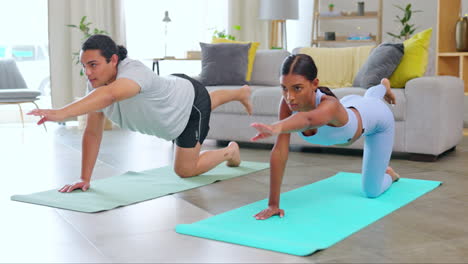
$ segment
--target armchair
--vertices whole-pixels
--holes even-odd
[[[32,89],[28,89],[26,84],[17,66],[15,61],[11,59],[0,59],[0,105],[13,104],[18,105],[21,119],[23,127],[24,129],[24,121],[23,112],[21,104],[26,103],[33,103],[38,109],[38,105],[34,102],[39,99],[40,92]],[[47,132],[47,130],[44,123],[44,127]]]

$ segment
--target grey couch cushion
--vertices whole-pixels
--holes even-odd
[[[389,78],[395,70],[399,64],[403,56],[404,50],[403,44],[401,43],[394,44],[390,43],[383,43],[377,47],[373,50],[364,64],[360,69],[357,74],[354,80],[353,85],[355,87],[359,87],[368,88],[375,85],[379,84],[382,78]]]
[[[214,44],[200,43],[202,55],[202,71],[200,75],[200,81],[205,85],[242,85],[247,84],[246,77],[248,62],[248,53],[251,44],[223,43]]]
[[[40,95],[40,92],[36,90],[26,89],[0,89],[0,102],[25,102],[34,101],[38,99],[37,97]]]
[[[286,57],[291,54],[286,50],[259,50],[256,54],[250,84],[255,85],[266,85],[275,86],[279,85],[280,69],[282,63]]]
[[[3,89],[12,89],[27,88],[27,86],[14,60],[10,59],[0,59],[0,90]]]
[[[252,94],[252,102],[254,106],[254,114],[259,115],[278,115],[279,104],[282,96],[281,90],[279,86],[277,87],[272,87],[268,89],[256,89]],[[407,103],[404,89],[392,89],[396,97],[397,105],[389,105],[389,109],[391,110],[394,115],[396,121],[404,121],[406,118],[406,107]],[[366,89],[360,88],[350,87],[344,88],[332,89],[332,92],[340,99],[347,95],[357,94],[363,96],[366,91]],[[241,111],[235,111],[238,113]]]
[[[279,105],[282,95],[280,86],[269,86],[251,85],[252,91],[251,99],[253,106],[253,115],[270,116],[277,116],[278,114]],[[392,89],[396,97],[397,105],[388,105],[394,116],[396,121],[404,121],[406,118],[406,108],[407,102],[404,89]],[[215,113],[238,114],[245,115],[245,108],[238,102],[229,102],[218,107],[212,112]],[[344,88],[332,89],[333,93],[340,99],[347,95],[357,94],[363,96],[367,90],[363,88],[348,87]],[[239,86],[212,86],[206,88],[210,91],[221,89],[237,89]]]
[[[17,66],[15,61],[11,59],[0,59],[0,103],[11,102],[28,102],[37,100],[40,92],[36,90],[27,89],[26,84]]]
[[[254,85],[250,86],[252,90],[251,100],[254,106],[253,109],[253,115],[277,115],[278,107],[279,100],[282,96],[280,86],[275,87],[269,86]],[[236,101],[233,101],[219,106],[212,112],[217,113],[242,114],[246,114],[245,109],[242,104]],[[230,90],[239,88],[239,86],[208,86],[207,88],[209,92],[221,89],[225,89]],[[273,104],[271,100],[274,100]]]

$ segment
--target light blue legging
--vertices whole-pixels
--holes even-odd
[[[363,190],[366,196],[371,198],[378,197],[390,187],[392,183],[392,177],[385,172],[390,160],[394,139],[394,128],[395,124],[393,115],[389,108],[382,100],[386,92],[386,87],[382,85],[378,85],[368,89],[361,101],[357,103],[356,107],[360,113],[365,130],[364,134],[365,138],[362,171],[363,180],[362,182]]]
[[[377,197],[387,190],[392,183],[392,179],[390,175],[386,174],[386,169],[389,163],[393,147],[394,137],[394,119],[393,114],[387,105],[382,100],[386,92],[386,87],[382,85],[378,85],[368,89],[364,96],[354,95],[350,95],[343,97],[340,101],[343,106],[356,108],[360,114],[364,131],[363,135],[365,138],[362,171],[363,179],[362,184],[365,195],[372,198]],[[309,137],[304,136],[300,131],[299,135],[307,141],[311,143],[317,144],[313,136]],[[317,95],[319,99],[320,92],[317,90]],[[327,136],[333,137],[332,133]],[[358,119],[354,119],[356,123]]]

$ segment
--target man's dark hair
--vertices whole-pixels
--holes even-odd
[[[100,50],[102,56],[105,57],[107,62],[110,62],[112,55],[117,54],[119,59],[119,62],[127,57],[127,50],[124,46],[116,44],[109,36],[100,34],[90,36],[83,44],[82,47],[82,51],[91,50],[96,50],[94,49]]]
[[[281,69],[281,75],[295,74],[300,75],[306,78],[307,80],[312,81],[317,78],[318,71],[315,63],[313,59],[309,55],[303,54],[292,54],[287,57],[283,62]],[[318,88],[321,92],[331,96],[336,97],[332,91],[328,87],[320,86]]]

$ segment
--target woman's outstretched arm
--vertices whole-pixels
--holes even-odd
[[[259,123],[254,123],[250,125],[258,130],[257,135],[250,140],[254,141],[283,133],[288,133],[307,130],[306,129],[316,128],[327,124],[335,118],[339,109],[339,101],[335,98],[329,98],[331,99],[324,100],[317,108],[307,112],[300,112],[293,114],[286,118],[270,125]],[[283,99],[282,108],[285,107],[290,111]]]

